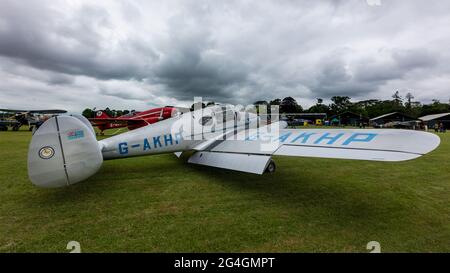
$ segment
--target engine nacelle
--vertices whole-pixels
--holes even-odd
[[[102,165],[103,159],[102,153],[92,128],[89,124],[84,121],[82,117],[62,116],[57,116],[46,121],[34,134],[29,148],[28,161],[28,171],[29,177],[33,184],[40,187],[53,188],[67,186],[74,184],[86,179],[96,173]]]

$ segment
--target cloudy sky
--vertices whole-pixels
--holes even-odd
[[[389,99],[397,88],[402,93],[412,92],[419,101],[428,102],[435,98],[447,102],[450,97],[450,1],[432,0],[381,0],[381,5],[376,5],[379,0],[267,1],[262,0],[248,1],[185,1],[110,1],[0,0],[0,108],[63,108],[74,112],[89,107],[143,110],[156,105],[189,105],[195,96],[224,103],[244,104],[286,96],[293,96],[304,106],[312,105],[317,97],[327,99],[335,95],[347,95],[356,100],[368,98]]]

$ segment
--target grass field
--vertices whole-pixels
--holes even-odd
[[[80,242],[82,252],[357,252],[368,252],[365,245],[370,241],[379,241],[383,252],[450,252],[450,133],[441,136],[442,143],[435,152],[413,161],[396,163],[387,163],[341,160],[276,157],[277,172],[272,175],[259,176],[186,164],[170,154],[105,162],[100,172],[87,181],[67,188],[49,190],[36,188],[28,180],[26,162],[28,144],[32,134],[25,131],[15,132],[0,132],[0,252],[66,252],[67,242],[74,240]]]

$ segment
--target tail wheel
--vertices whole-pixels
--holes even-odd
[[[265,172],[268,173],[274,173],[276,170],[276,165],[274,161],[272,160],[271,159],[267,167],[266,168]]]

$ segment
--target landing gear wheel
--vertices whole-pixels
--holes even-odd
[[[15,126],[13,127],[13,131],[19,131],[19,128],[21,127]]]
[[[268,173],[274,173],[276,169],[276,165],[274,161],[272,160],[271,159],[267,167],[266,168],[265,172]]]

